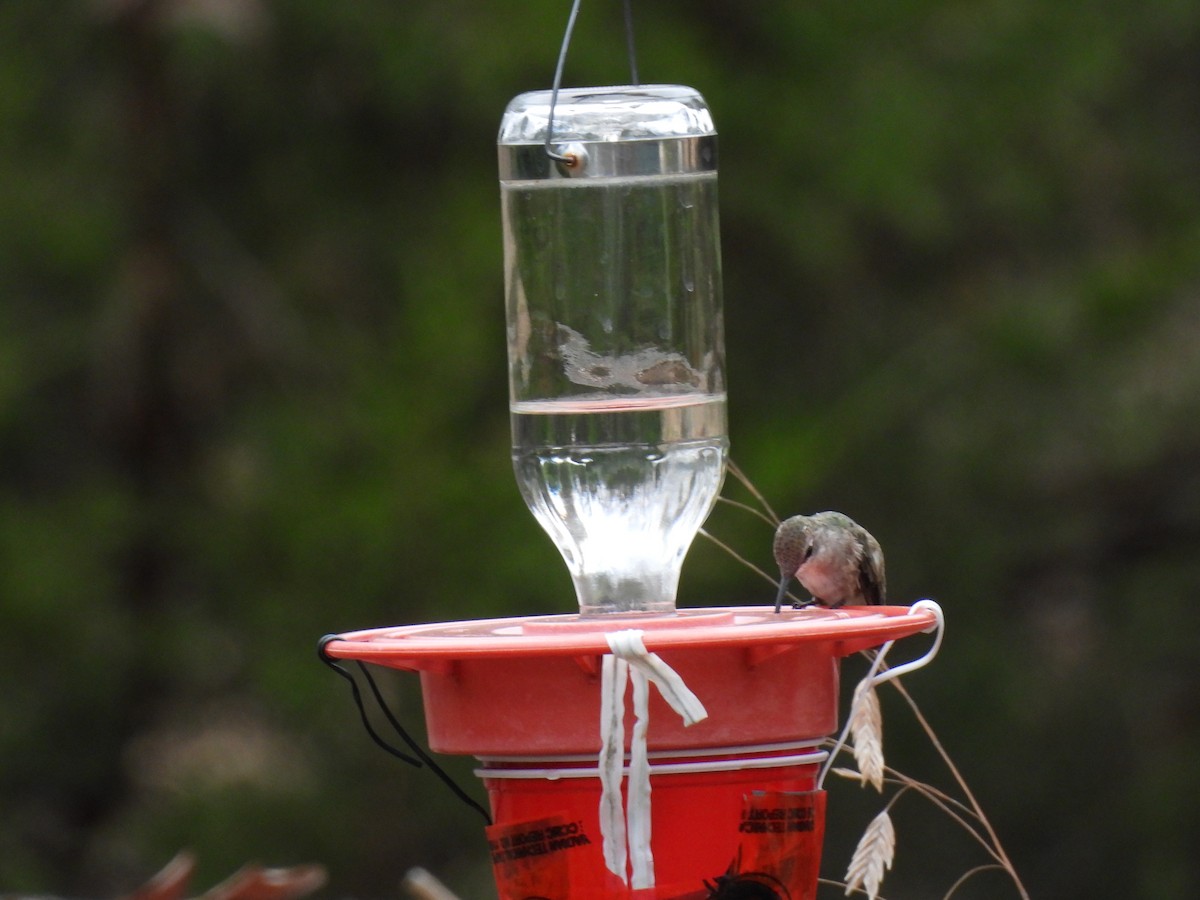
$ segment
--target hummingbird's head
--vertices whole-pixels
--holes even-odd
[[[797,572],[812,555],[815,548],[812,521],[808,516],[794,516],[781,523],[776,532],[773,546],[774,556],[780,571],[780,580],[776,603],[776,612],[779,612],[791,580],[795,577]]]

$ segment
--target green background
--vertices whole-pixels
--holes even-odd
[[[367,741],[345,686],[314,655],[319,635],[371,626],[573,609],[567,570],[520,500],[510,471],[495,131],[512,95],[549,85],[568,6],[561,1],[6,0],[0,13],[0,890],[101,897],[132,889],[185,845],[199,854],[198,889],[249,860],[327,865],[330,896],[391,897],[408,866],[425,865],[469,900],[492,891],[479,819],[426,774],[405,768]],[[721,205],[732,454],[781,514],[839,508],[868,526],[886,548],[892,601],[938,598],[950,623],[941,657],[906,682],[966,775],[1034,895],[1058,900],[1200,896],[1200,653],[1200,5],[1180,0],[1061,3],[1033,0],[759,3],[666,0],[634,4],[642,80],[691,84],[707,97],[721,135]],[[894,809],[899,842],[888,897],[940,897],[961,872],[986,860],[944,815],[908,796]],[[771,587],[701,538],[685,564],[680,606],[770,603]],[[585,3],[564,77],[570,85],[626,80],[619,3]],[[888,762],[941,785],[949,782],[897,697],[883,693]],[[824,872],[838,878],[879,799],[835,784]],[[770,529],[725,505],[708,526],[759,566],[770,567]],[[385,685],[404,721],[421,724],[414,680],[394,676]],[[988,873],[954,896],[1009,897],[1003,878]],[[446,763],[478,795],[469,759]]]

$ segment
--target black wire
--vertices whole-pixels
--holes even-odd
[[[425,765],[463,802],[480,813],[489,826],[493,823],[488,811],[465,792],[416,741],[415,742],[397,720],[385,702],[373,678],[364,664],[358,660],[358,665],[366,679],[378,704],[393,727]]]
[[[340,635],[333,634],[322,637],[318,643],[319,659],[349,682],[354,700],[365,728],[374,742],[388,753],[415,767],[427,766],[461,801],[481,814],[489,826],[493,823],[488,811],[464,791],[411,736],[394,715],[384,699],[374,679],[363,662],[356,659],[357,664],[365,679],[377,704],[393,728],[416,756],[411,756],[390,744],[379,736],[372,726],[367,715],[361,692],[355,679],[347,670],[327,654],[326,647],[329,642],[342,639]]]
[[[572,158],[558,154],[552,151],[551,146],[553,135],[554,113],[560,88],[562,76],[573,30],[582,0],[574,0],[567,23],[556,66],[552,89],[545,144],[545,152],[547,156],[556,161],[570,163]]]
[[[552,150],[554,114],[561,85],[562,76],[573,31],[582,0],[574,0],[568,19],[557,61],[554,75],[544,148],[547,156],[556,161],[571,164],[575,162],[572,157],[556,153]],[[630,68],[631,85],[640,85],[636,57],[632,8],[632,0],[623,0],[623,14],[627,51]]]
[[[318,648],[319,656],[324,663],[349,682],[354,700],[365,728],[369,735],[375,743],[387,752],[393,755],[410,765],[420,768],[423,764],[421,760],[407,754],[388,743],[378,735],[372,726],[366,713],[365,707],[359,687],[351,674],[326,653],[326,645],[331,641],[340,639],[340,635],[325,635],[319,642]]]

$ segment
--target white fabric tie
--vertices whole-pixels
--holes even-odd
[[[644,646],[641,629],[629,629],[606,635],[612,654],[603,657],[601,677],[601,747],[598,767],[601,781],[600,826],[606,867],[636,890],[653,887],[655,883],[651,846],[650,789],[647,738],[649,723],[649,683],[653,682],[667,703],[689,726],[706,718],[707,713],[702,703],[671,667]],[[621,787],[624,756],[624,693],[631,680],[635,719],[631,739],[627,802],[622,810]]]

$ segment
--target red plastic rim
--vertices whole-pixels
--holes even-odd
[[[813,607],[776,612],[769,607],[721,607],[686,609],[664,616],[581,617],[577,614],[472,620],[389,627],[346,633],[324,646],[329,656],[373,662],[398,668],[421,669],[426,665],[455,659],[587,655],[609,653],[606,634],[632,628],[643,630],[643,642],[650,652],[673,648],[788,645],[811,642],[834,644],[834,655],[844,655],[934,628],[938,622],[932,610],[902,606],[860,606],[831,610]]]

